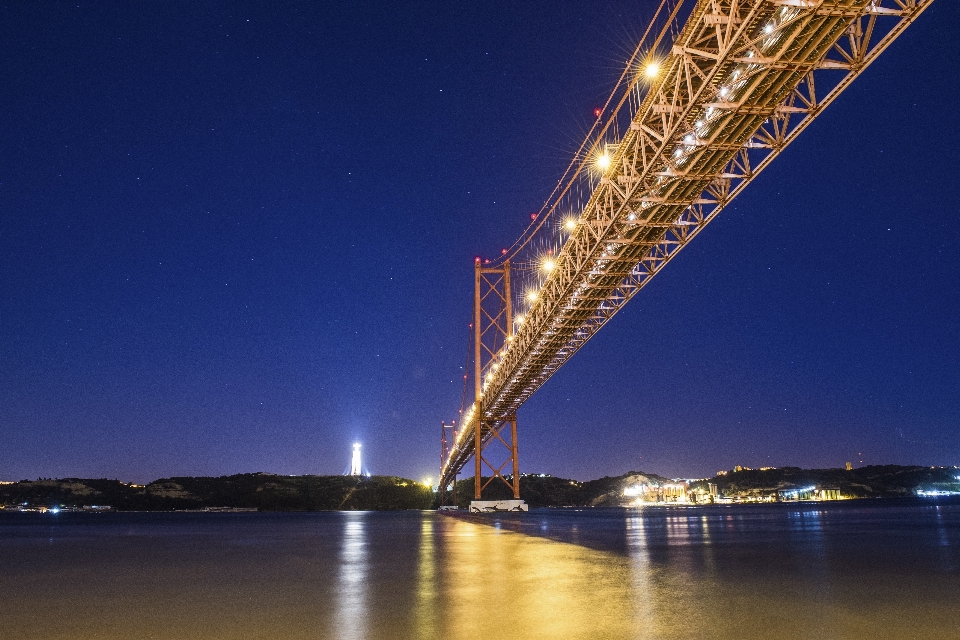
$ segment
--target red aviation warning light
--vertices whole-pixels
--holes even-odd
[[[599,118],[600,117],[602,113],[602,109],[598,108],[595,108],[593,111],[595,117]]]

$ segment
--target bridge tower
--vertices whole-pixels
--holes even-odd
[[[478,257],[475,261],[474,316],[473,321],[475,414],[474,427],[475,475],[474,500],[480,501],[484,487],[498,479],[512,490],[514,501],[520,500],[517,424],[516,415],[488,419],[484,407],[483,391],[485,382],[492,378],[514,334],[514,320],[512,311],[511,264],[508,259],[498,266],[486,267]],[[506,449],[506,457],[492,458],[487,451],[491,447],[499,450],[499,455],[504,456],[501,446]],[[484,483],[482,476],[485,467],[492,473]],[[509,465],[511,476],[509,480],[502,471]]]
[[[454,443],[456,439],[456,421],[453,421],[449,424],[441,421],[441,457],[440,461],[442,469],[445,462],[450,455]],[[448,486],[441,479],[439,485],[439,503],[441,508],[447,506],[448,492],[452,505],[457,505],[456,475],[454,475],[452,483],[452,490],[448,491]]]

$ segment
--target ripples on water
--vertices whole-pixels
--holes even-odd
[[[487,525],[430,512],[275,514],[0,514],[0,639],[99,639],[498,638],[960,638],[960,501],[857,502],[839,503],[646,508],[642,510],[544,510],[486,518]]]

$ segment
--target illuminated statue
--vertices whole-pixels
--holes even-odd
[[[361,468],[361,452],[360,454],[361,444],[354,444],[353,448],[350,475],[355,476],[362,475]]]

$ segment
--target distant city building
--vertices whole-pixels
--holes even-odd
[[[845,467],[847,471],[851,471],[852,469],[852,463],[850,462],[846,462],[845,465]]]
[[[357,476],[362,475],[361,466],[361,444],[355,443],[353,447],[350,476]]]

